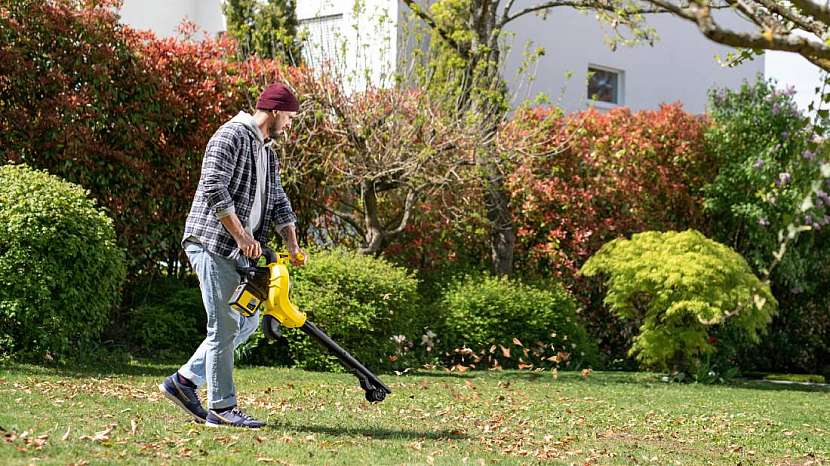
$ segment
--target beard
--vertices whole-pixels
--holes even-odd
[[[276,121],[271,125],[269,126],[268,131],[268,136],[271,140],[275,140],[279,135],[281,131],[280,131],[278,123]]]

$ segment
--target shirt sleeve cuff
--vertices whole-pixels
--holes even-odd
[[[290,225],[295,225],[295,222],[292,221],[292,222],[285,223],[276,225],[275,230],[275,231],[279,233],[284,228]]]
[[[223,209],[220,209],[215,212],[216,218],[221,220],[221,219],[231,215],[231,214],[235,214],[235,208],[232,204],[228,207]]]

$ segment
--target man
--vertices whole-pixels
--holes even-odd
[[[182,245],[199,279],[202,296],[207,315],[207,336],[188,362],[158,386],[165,396],[197,420],[211,426],[262,427],[265,423],[254,419],[238,408],[232,374],[235,348],[246,341],[258,326],[258,313],[247,319],[231,309],[227,302],[241,280],[236,267],[259,257],[270,229],[274,227],[285,241],[293,265],[300,266],[303,252],[298,245],[294,225],[296,218],[280,181],[278,159],[270,144],[283,130],[288,128],[299,107],[298,101],[286,86],[275,82],[260,94],[254,115],[242,112],[219,128],[207,145],[198,186],[186,223]],[[207,383],[208,412],[200,403],[196,389]]]

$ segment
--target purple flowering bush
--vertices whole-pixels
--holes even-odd
[[[820,180],[820,166],[828,160],[821,144],[810,144],[813,131],[810,119],[798,111],[792,97],[793,91],[776,89],[774,84],[760,78],[754,83],[744,83],[740,89],[713,91],[710,96],[709,114],[713,123],[705,136],[706,149],[719,165],[719,173],[712,182],[704,186],[704,211],[709,220],[710,237],[731,247],[742,254],[757,274],[763,275],[773,262],[779,250],[779,231],[786,235],[789,229],[804,229],[804,233],[787,245],[786,252],[770,275],[772,290],[780,304],[780,312],[772,324],[769,335],[761,344],[761,352],[757,348],[745,354],[744,367],[753,369],[822,372],[830,347],[830,302],[821,291],[830,288],[830,234],[830,211],[830,187],[813,190],[814,180]],[[812,205],[804,205],[805,195]]]

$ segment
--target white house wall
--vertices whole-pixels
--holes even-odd
[[[306,0],[297,2],[297,18],[301,23],[309,19],[342,15],[340,33],[335,50],[327,50],[339,64],[338,71],[348,87],[353,90],[365,89],[368,84],[383,86],[391,82],[395,69],[395,63],[398,38],[397,28],[398,8],[397,2],[388,0]],[[341,49],[340,44],[345,44],[345,49]]]
[[[151,30],[161,37],[176,37],[179,25],[186,19],[195,23],[199,29],[208,33],[213,38],[218,33],[225,30],[224,17],[221,12],[220,0],[125,0],[120,10],[121,21],[136,29],[143,30]]]
[[[660,103],[680,101],[686,110],[696,113],[704,113],[708,89],[713,86],[737,88],[744,79],[753,80],[758,73],[764,74],[763,56],[736,68],[723,68],[715,60],[716,54],[725,57],[730,49],[705,39],[692,24],[666,15],[653,15],[647,19],[648,24],[655,28],[660,38],[653,46],[618,47],[614,52],[602,40],[607,31],[591,14],[583,14],[571,9],[560,8],[554,10],[547,20],[531,15],[516,20],[506,28],[516,34],[512,51],[506,59],[505,75],[513,92],[520,98],[533,97],[543,92],[569,112],[587,108],[587,67],[591,64],[623,71],[623,99],[621,104],[636,110],[656,108]],[[535,81],[531,82],[516,77],[527,41],[544,48],[546,53],[538,62]],[[570,79],[566,79],[567,73],[574,73]]]
[[[689,23],[664,15],[653,16],[647,21],[657,29],[660,39],[654,46],[621,47],[614,53],[603,42],[604,28],[593,16],[566,9],[556,9],[546,21],[531,15],[509,25],[508,30],[516,33],[511,52],[506,56],[505,77],[518,100],[544,93],[568,111],[582,110],[587,107],[586,73],[589,64],[623,70],[623,104],[637,110],[657,107],[660,103],[681,101],[688,111],[704,112],[709,87],[715,86],[736,88],[744,79],[753,80],[758,73],[778,80],[781,89],[793,85],[797,89],[796,100],[803,110],[813,99],[820,74],[817,68],[799,56],[781,52],[771,52],[735,69],[722,68],[713,58],[717,55],[725,56],[730,49],[707,40]],[[347,46],[345,53],[336,53],[352,89],[366,88],[366,75],[377,85],[388,83],[393,72],[408,65],[411,59],[401,25],[410,11],[398,0],[361,0],[361,7],[355,12],[355,0],[297,0],[297,15],[300,20],[334,14],[344,15],[340,33]],[[137,29],[151,30],[163,37],[175,36],[178,27],[186,17],[212,36],[226,29],[220,0],[125,0],[120,11],[123,22]],[[533,83],[516,76],[525,45],[529,40],[546,49],[546,55],[540,58]],[[531,0],[516,0],[514,10],[531,5]],[[720,20],[734,27],[736,20]]]

